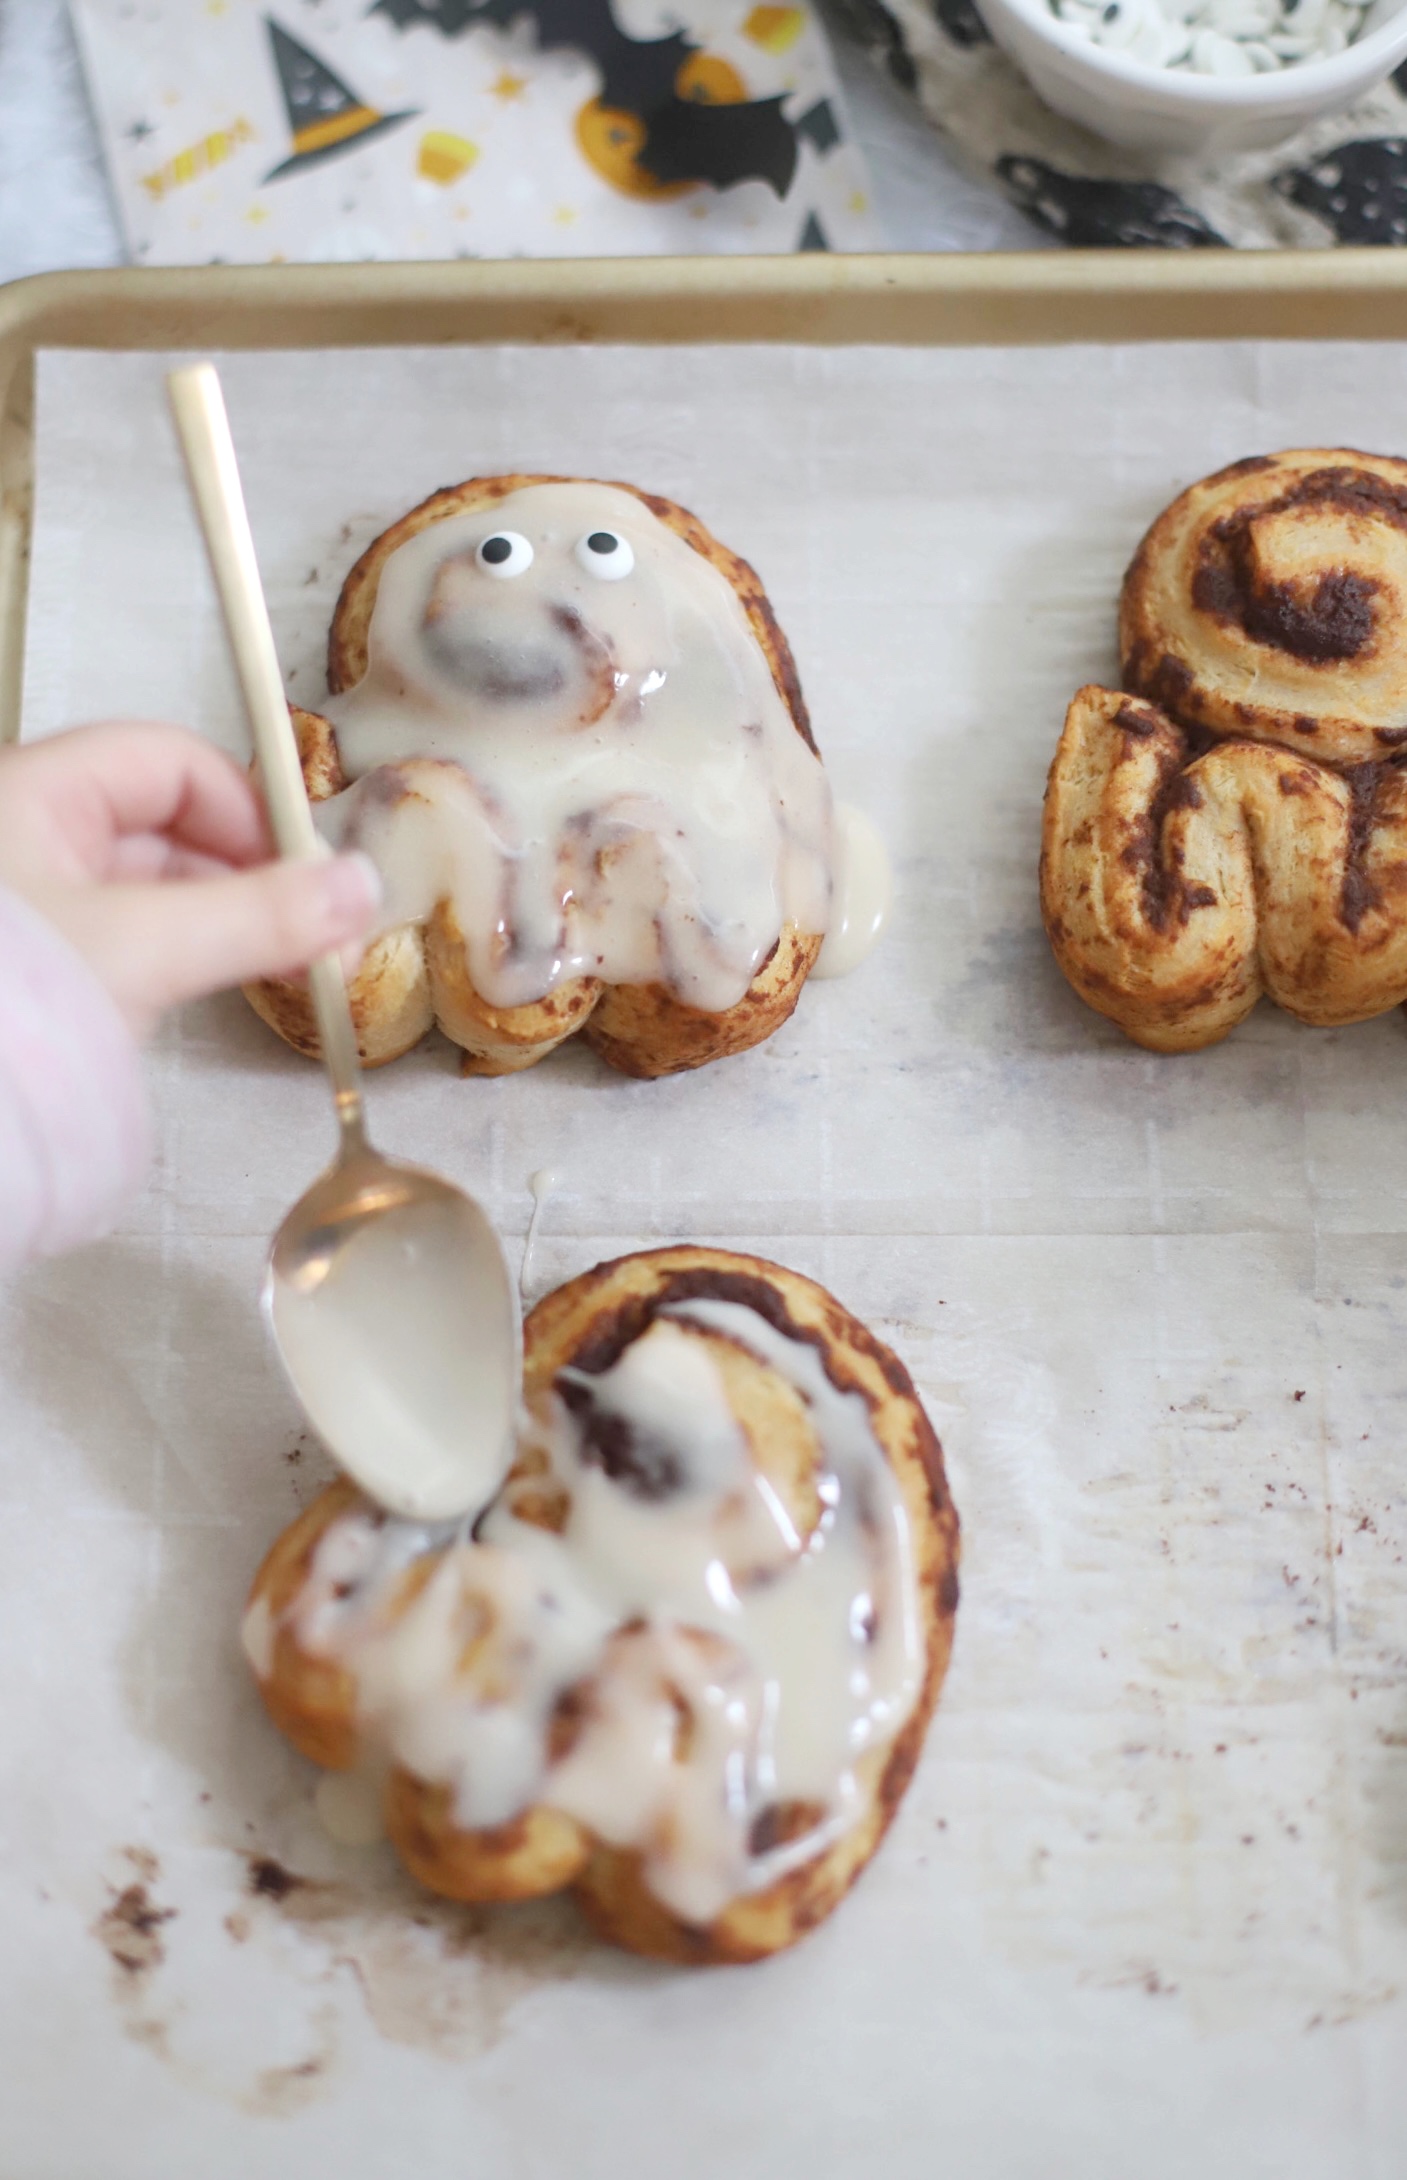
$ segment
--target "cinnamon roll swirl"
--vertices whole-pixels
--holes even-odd
[[[472,1528],[423,1528],[386,1518],[346,1483],[335,1484],[276,1542],[254,1584],[243,1635],[269,1713],[294,1743],[323,1767],[380,1766],[386,1831],[408,1868],[431,1889],[470,1901],[517,1900],[571,1886],[602,1935],[637,1952],[683,1962],[748,1961],[787,1947],[832,1911],[876,1849],[906,1787],[946,1670],[957,1598],[958,1527],[937,1442],[901,1363],[820,1287],[775,1265],[710,1249],[674,1247],[602,1265],[541,1302],[525,1325],[525,1418],[517,1461],[501,1495]]]
[[[1120,612],[1122,672],[1126,688],[1165,709],[1184,726],[1275,743],[1323,762],[1350,764],[1382,758],[1407,745],[1407,461],[1344,450],[1295,450],[1239,462],[1185,491],[1150,527],[1125,577]]]
[[[651,1077],[697,1066],[762,1041],[787,1019],[820,952],[833,894],[831,802],[789,649],[755,574],[684,509],[631,487],[509,474],[441,490],[380,536],[348,575],[331,625],[326,715],[297,714],[306,777],[326,838],[370,851],[387,881],[384,926],[351,993],[364,1060],[377,1065],[409,1049],[434,1022],[463,1049],[465,1072],[499,1074],[530,1066],[577,1030],[622,1072]],[[273,981],[249,988],[254,1007],[292,1045],[314,1052],[317,1032],[305,990]]]

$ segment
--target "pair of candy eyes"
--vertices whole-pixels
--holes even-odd
[[[584,571],[601,580],[617,580],[630,574],[634,566],[634,553],[627,539],[609,530],[594,530],[580,539],[575,548],[575,557]],[[521,534],[508,531],[492,534],[479,545],[476,558],[485,572],[497,578],[512,578],[524,574],[534,561],[533,545]]]

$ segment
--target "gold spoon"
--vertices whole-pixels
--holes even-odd
[[[395,1514],[426,1521],[461,1517],[488,1504],[510,1466],[521,1376],[521,1314],[499,1240],[483,1208],[451,1183],[375,1152],[366,1134],[361,1071],[342,967],[336,954],[314,963],[308,973],[323,1057],[334,1093],[341,1140],[335,1161],[290,1211],[274,1239],[264,1282],[265,1307],[283,1365],[310,1420],[339,1464],[369,1495]],[[259,575],[219,378],[212,364],[203,363],[168,374],[170,400],[251,726],[274,836],[282,856],[305,860],[327,852],[314,827]]]

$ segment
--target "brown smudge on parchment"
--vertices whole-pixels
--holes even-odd
[[[298,1888],[307,1886],[310,1881],[290,1871],[273,1857],[253,1855],[249,1859],[249,1890],[256,1896],[281,1900]]]
[[[158,1858],[146,1847],[128,1846],[119,1850],[118,1858],[125,1867],[121,1881],[108,1880],[109,1904],[90,1926],[90,1931],[107,1953],[114,1969],[113,1996],[125,2034],[163,2058],[169,2058],[167,2023],[151,2005],[148,1986],[166,1958],[164,1930],[179,1911],[157,1904],[151,1889],[161,1876]]]
[[[156,1905],[148,1888],[158,1873],[155,1857],[146,1850],[124,1850],[125,1856],[140,1874],[124,1886],[109,1886],[112,1897],[109,1907],[93,1922],[92,1933],[106,1949],[121,1978],[143,1979],[162,1964],[165,1954],[161,1927],[174,1918],[177,1910]]]
[[[118,1849],[120,1872],[108,1881],[109,1903],[90,1928],[113,1962],[113,1997],[124,2034],[151,2051],[187,2088],[215,2102],[260,2116],[286,2116],[330,2093],[336,2077],[339,2002],[352,1981],[373,2025],[387,2041],[459,2064],[489,2052],[503,2039],[520,2004],[535,1992],[582,1976],[655,1977],[661,1970],[607,1952],[565,1896],[508,1907],[467,1907],[429,1895],[383,1857],[368,1857],[365,1872],[350,1880],[307,1876],[269,1853],[245,1852],[239,1862],[240,1894],[220,1920],[231,1950],[260,1946],[282,1952],[292,1927],[316,1950],[298,1978],[309,1991],[305,2055],[232,2082],[180,2050],[180,2004],[164,1989],[168,1930],[181,1912],[165,1898],[159,1859],[146,1848]],[[209,1994],[212,2008],[222,2004],[218,1983]]]
[[[254,2115],[274,2117],[291,2115],[318,2100],[330,2083],[337,2056],[337,2015],[335,2005],[323,2004],[313,2010],[308,2024],[317,2040],[314,2050],[297,2062],[260,2070],[250,2087],[236,2099],[241,2109]]]
[[[331,2002],[316,2005],[308,2015],[312,2049],[296,2062],[259,2069],[249,2082],[233,2082],[216,2077],[207,2066],[189,2060],[173,2042],[173,2016],[161,2002],[160,1973],[166,1962],[165,1928],[179,1917],[179,1909],[159,1903],[152,1889],[162,1880],[159,1859],[148,1847],[125,1846],[116,1855],[123,1868],[119,1881],[107,1880],[110,1903],[89,1927],[114,1966],[113,1997],[124,2034],[159,2058],[187,2089],[255,2116],[283,2116],[301,2109],[322,2094],[337,2059],[337,2009]],[[225,1929],[239,1942],[236,1910],[225,1919]],[[211,1993],[211,2006],[220,2005],[219,1991]]]
[[[290,1924],[327,1947],[329,1977],[352,1975],[373,2025],[388,2041],[458,2062],[484,2054],[501,2041],[520,2002],[539,1989],[602,1970],[608,1957],[568,1898],[561,1896],[511,1907],[472,1907],[437,1898],[379,1862],[362,1883],[312,1878],[294,1871],[269,1855],[247,1857],[247,1900],[240,1916],[253,1924]],[[650,1974],[643,1965],[610,1959],[612,1972]]]

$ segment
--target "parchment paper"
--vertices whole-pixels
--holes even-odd
[[[884,947],[854,980],[809,989],[790,1027],[747,1057],[661,1085],[629,1085],[573,1049],[519,1080],[462,1083],[439,1042],[372,1080],[378,1138],[462,1178],[521,1236],[533,1170],[557,1172],[528,1294],[632,1245],[693,1236],[770,1253],[824,1280],[905,1355],[944,1439],[967,1537],[955,1664],[917,1781],[888,1845],[837,1919],[797,1953],[759,1970],[676,1975],[602,1952],[557,1907],[482,1918],[428,1902],[377,1852],[334,1849],[311,1816],[311,1773],[265,1723],[234,1644],[240,1602],[259,1555],[324,1473],[266,1351],[253,1300],[267,1235],[331,1148],[323,1086],[233,998],[188,1011],[150,1056],[162,1154],[150,1189],[112,1242],[29,1275],[3,1298],[0,1823],[0,2166],[8,2180],[264,2179],[604,2180],[963,2175],[975,2180],[1388,2180],[1407,2127],[1407,1512],[1402,1489],[1407,1164],[1402,1017],[1325,1033],[1264,1009],[1221,1048],[1186,1060],[1147,1057],[1079,1005],[1049,962],[1034,895],[1039,795],[1065,702],[1081,680],[1112,675],[1116,582],[1144,524],[1182,484],[1232,458],[1284,444],[1399,445],[1407,356],[1387,347],[1239,346],[1047,351],[529,350],[231,357],[224,375],[281,647],[295,695],[315,703],[330,603],[361,545],[433,486],[500,467],[620,475],[684,500],[759,567],[794,645],[837,789],[874,812],[896,854],[899,908]],[[121,711],[173,714],[243,746],[215,612],[164,418],[158,358],[43,357],[25,730]]]

